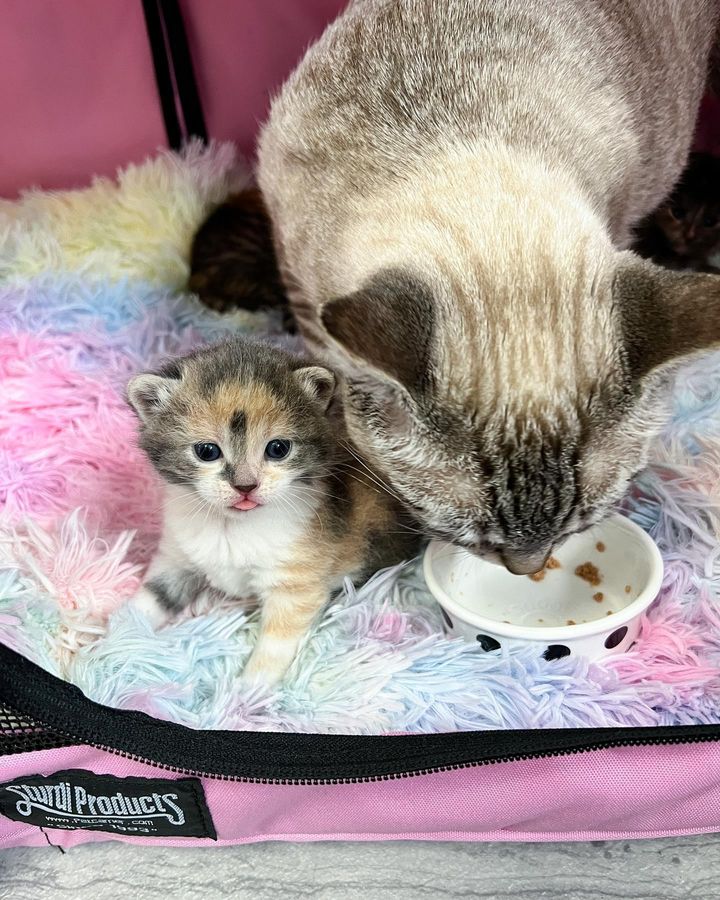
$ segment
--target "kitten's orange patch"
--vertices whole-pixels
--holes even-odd
[[[244,384],[230,382],[219,385],[210,399],[203,401],[196,399],[192,417],[193,427],[207,439],[216,440],[222,444],[227,437],[231,420],[240,411],[245,415],[248,440],[250,446],[254,443],[261,445],[273,437],[289,437],[290,420],[283,403],[265,385],[255,382]]]
[[[219,386],[208,405],[211,414],[222,424],[227,425],[232,418],[238,411],[242,411],[246,417],[248,427],[287,418],[283,405],[273,393],[265,386],[256,382],[243,385],[233,383],[223,384]]]

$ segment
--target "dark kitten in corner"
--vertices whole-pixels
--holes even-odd
[[[720,271],[709,263],[709,258],[720,249],[720,158],[707,154],[692,154],[688,165],[672,194],[657,210],[642,223],[637,232],[638,239],[634,249],[641,255],[669,268],[715,272]]]
[[[285,326],[294,331],[294,325],[280,277],[272,239],[271,224],[260,191],[255,188],[249,188],[230,197],[212,213],[199,229],[194,238],[191,254],[191,271],[188,287],[210,308],[223,312],[239,307],[248,310],[268,308],[282,308]]]

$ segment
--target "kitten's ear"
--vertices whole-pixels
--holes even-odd
[[[317,366],[311,366],[296,370],[293,374],[302,389],[312,400],[320,405],[323,411],[327,409],[333,397],[336,381],[334,374],[328,369]]]
[[[720,345],[720,276],[690,272],[667,271],[628,252],[621,255],[613,284],[613,301],[620,314],[629,365],[634,377],[641,378],[654,370],[679,358]]]
[[[338,351],[338,364],[352,381],[353,372],[366,379],[370,369],[379,379],[396,381],[412,395],[416,396],[422,393],[427,382],[434,320],[433,293],[421,280],[404,271],[387,269],[380,272],[358,291],[331,301],[322,309],[322,322],[333,341],[332,350]]]
[[[152,374],[141,374],[132,378],[127,387],[127,397],[128,401],[142,421],[146,422],[167,405],[180,383],[178,379]]]

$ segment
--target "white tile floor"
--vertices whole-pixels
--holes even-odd
[[[720,897],[720,836],[703,836],[660,841],[546,845],[417,843],[329,844],[270,844],[202,850],[134,847],[113,843],[75,848],[64,855],[55,849],[17,849],[0,854],[0,900],[148,900],[174,898],[181,900],[293,900],[422,900],[426,898],[486,898],[490,900],[657,900],[713,900]]]

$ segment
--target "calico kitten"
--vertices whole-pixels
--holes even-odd
[[[649,442],[667,412],[661,377],[673,360],[720,342],[720,278],[661,270],[628,251],[636,224],[669,194],[687,161],[719,11],[714,0],[364,0],[353,3],[311,48],[276,98],[260,139],[258,181],[270,213],[278,259],[299,329],[311,349],[342,372],[348,432],[369,462],[413,510],[428,532],[500,560],[516,574],[539,571],[555,544],[602,518],[622,496],[631,477],[645,464]]]
[[[362,473],[362,468],[329,411],[336,380],[331,372],[274,348],[237,339],[170,362],[156,374],[138,374],[128,385],[128,399],[140,418],[140,444],[165,482],[166,503],[162,539],[135,601],[157,628],[181,613],[204,590],[238,598],[255,597],[262,605],[259,639],[244,672],[271,683],[280,679],[293,659],[300,642],[332,594],[340,588],[345,577],[360,581],[376,570],[411,557],[417,552],[417,536],[393,499]]]
[[[197,294],[203,303],[218,311],[226,311],[239,307],[247,309],[282,308],[286,328],[294,331],[294,324],[280,279],[272,240],[271,225],[261,194],[256,188],[249,188],[230,197],[205,220],[194,237],[191,253],[189,290]]]
[[[669,268],[719,271],[709,264],[709,257],[720,249],[720,159],[708,154],[691,154],[687,168],[670,196],[638,229],[638,240],[634,248],[639,254]]]

